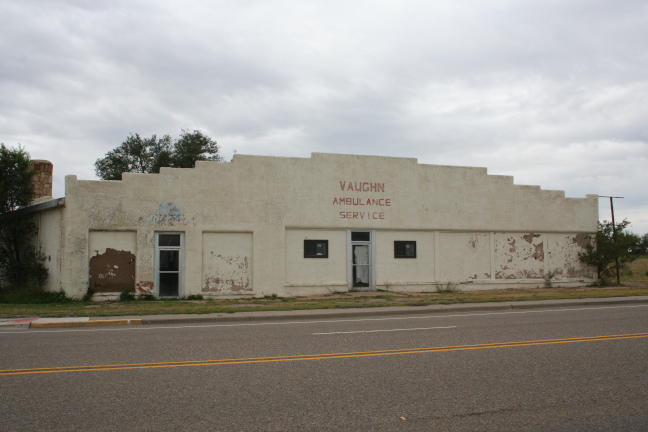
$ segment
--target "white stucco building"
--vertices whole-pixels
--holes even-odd
[[[67,175],[65,198],[43,202],[29,208],[39,222],[39,241],[49,269],[48,290],[64,290],[69,296],[82,296],[90,286],[99,295],[115,295],[125,290],[170,297],[191,295],[220,296],[309,295],[356,289],[384,289],[415,292],[434,291],[439,283],[454,282],[463,290],[544,285],[544,275],[555,274],[553,282],[562,285],[582,285],[594,282],[595,273],[579,261],[578,255],[596,232],[598,217],[597,195],[567,199],[562,191],[543,190],[539,187],[514,185],[512,177],[487,174],[486,169],[418,164],[415,159],[314,153],[309,159],[237,155],[231,162],[198,162],[195,169],[163,168],[160,174],[123,174],[123,181],[84,181]]]

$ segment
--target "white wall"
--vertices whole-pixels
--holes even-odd
[[[565,282],[592,280],[576,259],[584,241],[571,239],[596,232],[598,217],[597,197],[565,198],[562,191],[545,191],[537,186],[517,186],[511,177],[488,175],[484,168],[420,165],[414,159],[345,155],[313,154],[311,158],[282,158],[236,155],[231,163],[198,162],[195,169],[162,168],[161,174],[125,174],[122,181],[78,181],[74,175],[66,178],[66,198],[59,238],[47,233],[48,244],[60,244],[60,283],[68,293],[82,295],[88,287],[89,235],[91,231],[136,231],[136,289],[140,292],[154,292],[155,269],[154,244],[155,232],[181,232],[185,233],[184,293],[212,295],[284,295],[322,293],[346,288],[346,231],[350,229],[375,230],[377,285],[417,291],[439,281],[471,282],[475,286],[491,287],[495,283],[524,285],[535,284],[550,269],[556,269]],[[303,259],[303,239],[323,236],[329,240],[329,259]],[[393,240],[417,240],[416,260],[393,258]],[[231,264],[224,258],[211,258],[217,255],[234,259]],[[206,285],[206,278],[219,283]]]

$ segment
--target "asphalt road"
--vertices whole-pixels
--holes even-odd
[[[51,329],[0,331],[0,431],[82,430],[87,431],[178,431],[182,430],[265,431],[637,431],[648,431],[648,305],[623,305],[615,306],[485,312],[286,322]]]

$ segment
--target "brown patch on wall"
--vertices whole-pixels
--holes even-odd
[[[525,270],[524,273],[524,278],[531,279],[535,279],[544,277],[542,272],[531,271]]]
[[[540,237],[540,234],[535,234],[531,233],[531,234],[524,235],[523,238],[525,240],[529,243],[531,244],[532,243],[534,238],[539,237]]]
[[[89,287],[96,292],[113,292],[134,291],[135,287],[135,255],[129,251],[119,251],[111,248],[107,248],[104,254],[99,254],[90,258],[89,271]]]
[[[141,281],[136,284],[136,292],[139,294],[150,294],[152,295],[154,291],[154,282],[152,281]]]
[[[582,248],[586,250],[587,246],[591,244],[591,239],[590,235],[586,234],[578,234],[573,238],[573,242],[575,243]]]
[[[495,279],[516,279],[516,276],[513,274],[508,274],[507,276],[505,270],[509,270],[507,266],[502,266],[501,271],[497,271],[495,274]]]
[[[540,261],[540,262],[544,262],[544,243],[540,243],[534,246],[534,251],[532,255],[533,258]]]
[[[591,269],[590,269],[585,266],[580,267],[582,268],[578,268],[570,267],[566,269],[566,274],[565,274],[567,278],[591,278],[593,277],[593,273]]]

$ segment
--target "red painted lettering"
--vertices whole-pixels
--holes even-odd
[[[380,212],[379,215],[379,219],[384,220],[385,216],[384,218],[384,212]]]
[[[340,181],[341,190],[343,191],[345,190],[344,188],[346,184],[346,181]]]
[[[385,206],[391,206],[391,201],[390,199],[386,199],[385,202]]]
[[[353,212],[353,219],[357,219],[358,215],[358,212]]]

